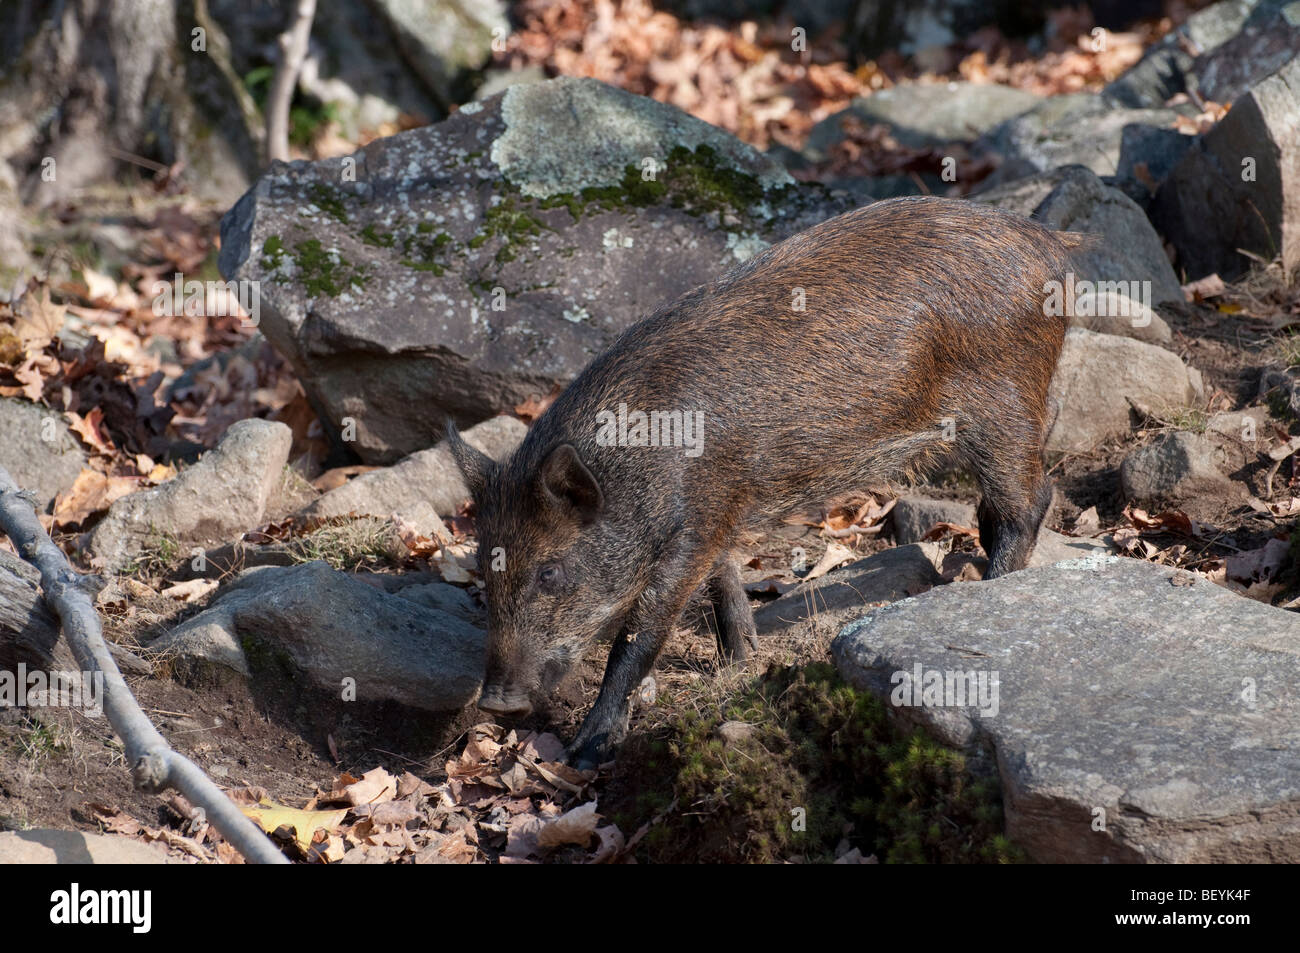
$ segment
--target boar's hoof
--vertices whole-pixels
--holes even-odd
[[[601,765],[613,760],[617,746],[626,734],[627,721],[625,716],[621,730],[608,730],[604,728],[589,729],[585,723],[573,742],[566,748],[565,757],[566,763],[581,770],[593,770]]]
[[[612,751],[612,746],[604,743],[599,739],[593,739],[578,748],[575,744],[566,749],[565,758],[566,763],[581,771],[589,771],[597,769],[600,765],[611,759]]]

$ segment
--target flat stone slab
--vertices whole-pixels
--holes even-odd
[[[952,584],[876,609],[843,629],[831,647],[838,669],[850,682],[895,704],[893,711],[950,743],[993,758],[1003,786],[1008,835],[1041,862],[1300,862],[1300,615],[1246,599],[1186,573],[1126,558],[1090,556],[985,582]],[[986,679],[984,698],[922,694],[935,673],[970,673]],[[905,691],[920,672],[914,698]]]
[[[51,829],[33,829],[19,832],[0,832],[0,865],[59,864],[163,864],[184,862],[170,858],[164,850],[126,837]]]
[[[944,546],[936,542],[919,542],[885,549],[818,578],[804,582],[777,599],[754,611],[758,634],[801,635],[830,640],[848,623],[859,619],[863,612],[880,604],[896,601],[945,583],[945,568],[949,578],[960,571],[963,559],[976,565],[981,575],[987,563],[983,556],[946,553]],[[1068,537],[1043,528],[1040,532],[1028,566],[1044,566],[1093,554],[1105,554],[1111,551],[1107,544],[1092,539]]]

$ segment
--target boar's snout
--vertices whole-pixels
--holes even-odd
[[[531,713],[533,707],[526,693],[503,688],[498,685],[487,685],[483,690],[477,705],[479,709],[495,716],[521,718]]]

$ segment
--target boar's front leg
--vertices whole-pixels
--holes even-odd
[[[679,550],[678,555],[662,560],[656,570],[655,579],[646,589],[612,646],[598,697],[567,751],[568,761],[582,768],[590,768],[606,761],[627,732],[631,696],[649,673],[689,599],[709,574],[718,553],[701,554]]]
[[[743,586],[737,563],[729,554],[717,564],[715,574],[709,582],[710,596],[716,617],[718,646],[720,657],[725,661],[744,662],[758,647],[756,628],[751,607]]]

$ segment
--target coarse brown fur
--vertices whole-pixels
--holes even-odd
[[[743,658],[754,637],[753,621],[728,549],[746,525],[821,503],[844,491],[889,480],[952,454],[969,466],[981,486],[980,530],[992,577],[1024,567],[1051,496],[1042,461],[1048,388],[1063,342],[1067,318],[1043,313],[1047,282],[1062,281],[1069,251],[1078,239],[991,207],[959,200],[908,198],[874,203],[798,234],[637,323],[588,366],[537,421],[510,460],[497,466],[452,435],[452,445],[476,501],[490,620],[489,657],[482,707],[495,713],[525,712],[601,636],[615,638],[602,690],[571,749],[584,760],[601,759],[626,730],[627,698],[646,673],[690,596],[707,583],[719,610],[723,654]],[[680,447],[602,445],[597,416],[622,404],[633,410],[703,412],[702,453],[692,458]]]

